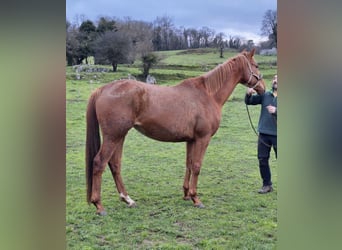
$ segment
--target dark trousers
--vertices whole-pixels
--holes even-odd
[[[273,147],[275,153],[276,159],[277,157],[277,136],[269,135],[260,133],[259,135],[258,142],[258,146],[257,150],[259,163],[259,168],[261,177],[263,181],[263,186],[270,185],[272,185],[271,177],[271,173],[270,169],[269,162],[271,147]]]

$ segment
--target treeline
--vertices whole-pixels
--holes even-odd
[[[199,29],[182,27],[177,28],[170,17],[169,16],[157,17],[153,23],[134,20],[130,18],[120,19],[104,17],[100,17],[96,22],[89,20],[82,20],[80,24],[66,21],[66,59],[68,65],[72,65],[79,64],[90,56],[94,56],[95,64],[111,64],[115,72],[118,63],[130,63],[134,62],[138,55],[140,59],[147,58],[153,62],[157,59],[151,56],[153,51],[170,50],[174,50],[211,47],[220,49],[229,48],[239,49],[254,46],[253,40],[242,41],[241,37],[233,36],[226,37],[224,33],[216,33],[215,30],[208,27],[203,27]],[[265,48],[272,47],[268,42],[260,45]]]

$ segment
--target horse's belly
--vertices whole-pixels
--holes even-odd
[[[162,126],[154,125],[147,126],[143,126],[140,124],[135,124],[134,127],[135,129],[144,135],[148,137],[159,141],[172,142],[181,142],[191,140],[191,135],[185,131],[184,130],[182,131],[176,128],[166,128]]]

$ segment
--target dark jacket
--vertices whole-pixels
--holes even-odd
[[[245,104],[250,105],[254,105],[261,104],[261,111],[259,119],[258,128],[259,133],[261,133],[269,135],[277,135],[277,109],[274,114],[270,114],[267,109],[266,106],[271,105],[277,107],[277,97],[275,97],[271,91],[268,91],[261,95],[256,94],[252,95],[247,95],[246,93],[245,100]]]

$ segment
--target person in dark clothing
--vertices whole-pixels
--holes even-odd
[[[256,94],[253,88],[248,88],[245,97],[245,105],[261,105],[261,111],[259,119],[258,128],[259,135],[258,139],[257,156],[258,154],[259,166],[260,173],[263,183],[262,187],[257,193],[263,194],[274,191],[273,190],[271,178],[271,173],[269,163],[270,153],[272,146],[275,153],[277,159],[277,75],[275,75],[272,82],[272,91],[267,91],[261,95]]]

